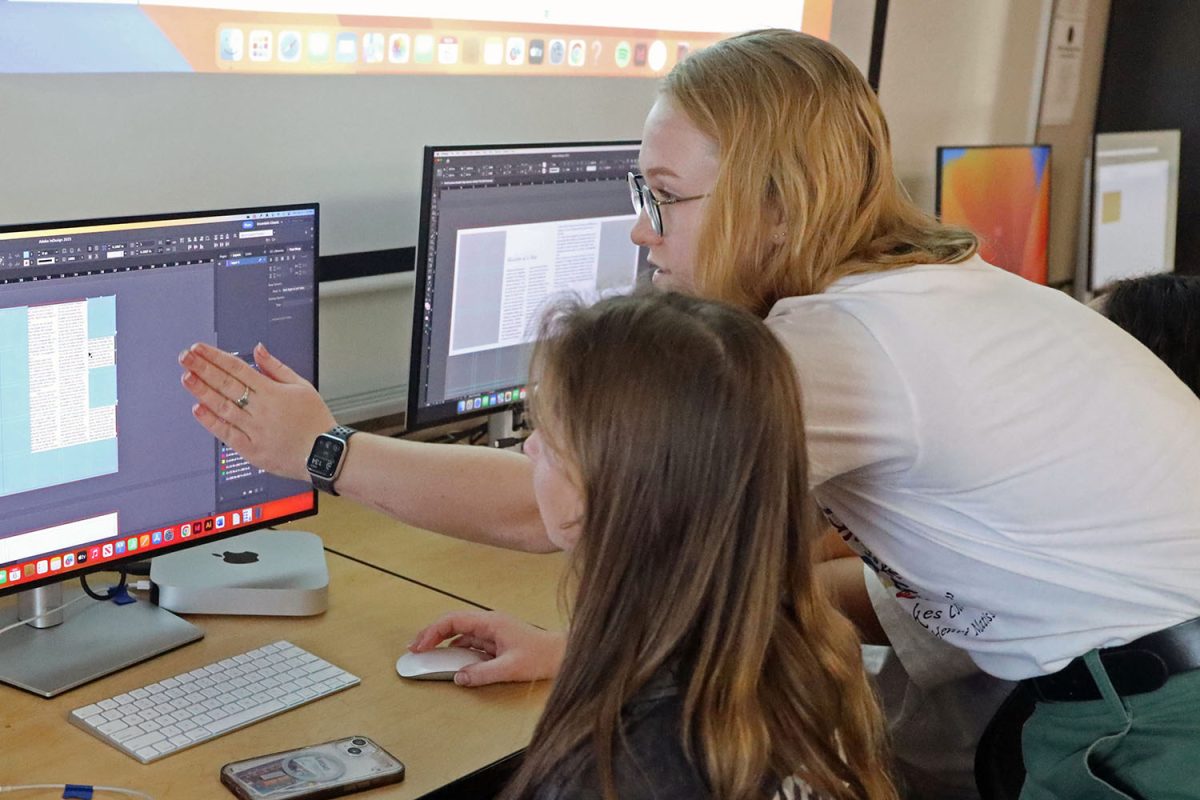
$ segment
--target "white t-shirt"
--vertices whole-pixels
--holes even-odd
[[[1053,672],[1091,648],[1116,645],[1200,615],[1200,400],[1146,348],[1101,315],[1057,291],[1035,285],[976,259],[957,265],[927,265],[845,278],[821,294],[781,300],[766,321],[792,354],[799,373],[814,494],[828,515],[918,622],[967,652],[989,674],[1012,680]]]

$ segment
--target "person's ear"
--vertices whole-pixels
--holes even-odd
[[[766,204],[764,209],[766,217],[769,221],[770,240],[776,246],[783,244],[787,238],[788,226],[786,218],[777,197],[772,197]]]
[[[787,223],[781,219],[771,226],[771,241],[776,246],[781,245],[786,241],[787,235]]]

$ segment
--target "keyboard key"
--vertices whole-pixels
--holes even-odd
[[[137,751],[152,745],[164,738],[160,732],[156,731],[147,733],[126,743],[126,748]]]
[[[277,701],[269,701],[258,706],[254,706],[204,726],[212,733],[217,734],[234,728],[253,720],[259,719],[285,709],[287,707]]]

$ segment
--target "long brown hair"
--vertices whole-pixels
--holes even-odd
[[[885,771],[880,716],[864,673],[854,631],[821,593],[814,578],[811,551],[815,528],[808,501],[803,421],[795,374],[787,354],[759,319],[733,307],[682,295],[642,293],[558,312],[544,328],[532,369],[538,381],[533,407],[545,447],[551,447],[576,476],[584,502],[580,539],[571,558],[577,587],[566,656],[522,767],[505,797],[523,798],[585,751],[593,755],[607,798],[615,798],[613,760],[622,745],[621,709],[643,685],[666,669],[676,671],[683,703],[683,746],[721,800],[761,799],[769,782],[797,774],[827,798],[866,800],[895,797]]]
[[[977,240],[970,231],[942,224],[913,205],[894,175],[888,127],[875,94],[852,62],[835,47],[815,37],[788,30],[761,30],[729,38],[697,52],[676,66],[665,79],[663,95],[718,145],[720,165],[697,248],[697,290],[702,296],[724,300],[764,316],[780,298],[818,293],[846,275],[925,263],[958,263],[977,252]]]

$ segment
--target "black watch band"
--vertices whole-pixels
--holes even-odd
[[[329,475],[320,474],[314,470],[310,463],[309,472],[312,484],[316,489],[338,497],[339,495],[335,488],[335,483],[340,473],[342,464],[345,458],[348,440],[357,430],[347,426],[338,425],[328,431],[320,435],[314,443],[314,453],[315,453],[323,437],[333,438],[343,443],[343,447],[336,460],[328,469]],[[310,454],[310,461],[314,457]]]

